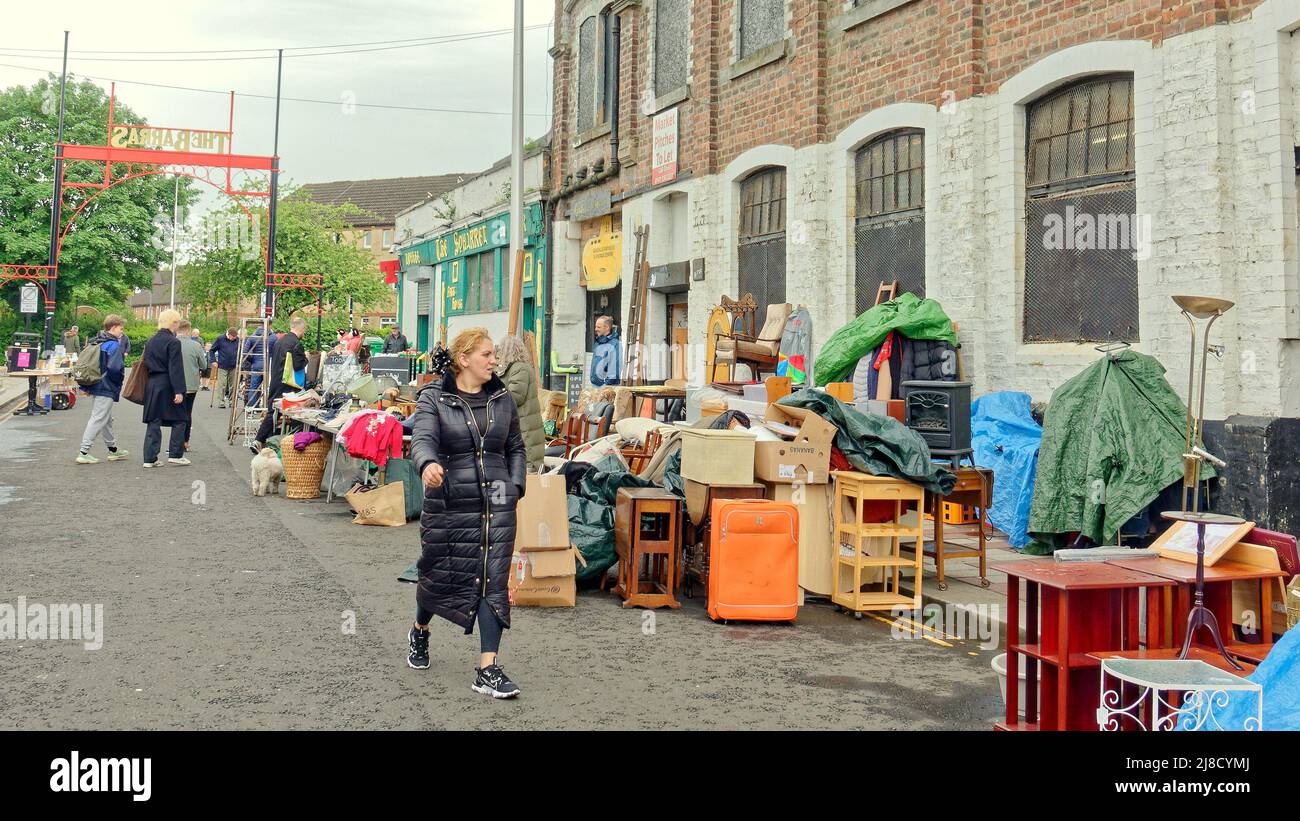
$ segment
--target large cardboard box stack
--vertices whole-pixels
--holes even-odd
[[[793,428],[797,431],[792,440],[776,442],[757,442],[754,460],[754,476],[761,481],[779,483],[826,484],[829,480],[830,455],[838,429],[811,410],[774,404],[768,406],[764,418],[769,428],[778,431]]]
[[[576,602],[576,562],[586,562],[569,540],[565,477],[558,475],[531,475],[527,477],[526,493],[516,508],[516,539],[509,583],[511,602],[515,606],[572,607]]]

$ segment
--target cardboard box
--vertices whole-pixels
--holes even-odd
[[[810,410],[778,405],[769,405],[764,420],[798,428],[798,432],[793,441],[771,442],[759,442],[755,447],[754,474],[757,479],[766,482],[785,483],[826,484],[829,480],[830,456],[837,428]]]
[[[572,607],[576,602],[576,562],[586,562],[570,541],[564,476],[529,474],[527,478],[526,490],[516,509],[516,532],[515,551],[508,584],[512,604],[517,606]]]
[[[705,484],[751,484],[754,480],[755,447],[756,443],[754,435],[747,430],[720,430],[684,428],[681,433],[681,477]]]
[[[568,545],[557,547],[531,547],[517,551],[514,557],[509,580],[510,597],[513,606],[560,607],[574,607],[576,602],[576,562],[587,564],[575,546]]]

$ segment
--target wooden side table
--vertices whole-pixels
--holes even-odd
[[[1262,643],[1233,642],[1231,633],[1224,633],[1224,644],[1230,655],[1255,664],[1261,663],[1273,646],[1273,579],[1285,578],[1285,572],[1228,561],[1220,561],[1204,568],[1205,605],[1213,612],[1221,630],[1230,631],[1234,622],[1232,610],[1232,585],[1234,581],[1256,582],[1260,588],[1261,612],[1258,616],[1259,633],[1262,638]],[[1181,647],[1195,591],[1197,564],[1159,557],[1152,558],[1108,560],[1110,564],[1155,575],[1175,581],[1176,587],[1166,589],[1164,596],[1165,611],[1169,614],[1166,629],[1169,646]],[[1198,630],[1197,645],[1209,647],[1207,632]]]
[[[852,471],[831,471],[834,488],[833,508],[835,519],[832,547],[835,551],[831,598],[833,603],[852,612],[859,620],[865,610],[891,610],[897,607],[921,609],[921,567],[924,535],[920,514],[914,527],[901,524],[900,520],[907,504],[912,502],[919,511],[925,507],[925,491],[920,485],[890,477],[880,477]],[[893,501],[893,522],[876,523],[863,521],[864,502]],[[885,571],[884,591],[863,592],[863,569],[880,568]],[[890,538],[891,549],[888,556],[872,556],[867,553],[865,540],[874,537]],[[910,566],[914,573],[914,596],[903,595],[900,590],[901,569]],[[901,556],[901,541],[904,537],[915,540],[914,556],[910,559]],[[845,513],[845,502],[850,502],[848,518]]]
[[[1100,660],[1092,654],[1100,651],[1137,649],[1141,643],[1139,632],[1139,600],[1145,594],[1147,618],[1146,647],[1160,647],[1163,632],[1158,590],[1174,587],[1174,581],[1107,563],[1058,563],[1052,560],[1023,560],[994,563],[990,568],[1008,575],[1006,657],[1006,720],[995,725],[998,730],[1097,730],[1095,697],[1099,687]],[[1021,655],[1026,656],[1025,718],[1019,718],[1018,670]],[[1020,640],[1020,581],[1026,582],[1025,639]]]
[[[987,511],[991,507],[994,476],[991,469],[976,467],[961,467],[956,471],[957,481],[952,493],[944,497],[932,493],[927,497],[928,511],[934,519],[934,541],[925,543],[924,556],[934,561],[939,590],[946,590],[948,585],[945,579],[944,563],[948,559],[977,557],[979,561],[979,572],[981,587],[990,587],[986,569]],[[973,549],[954,545],[945,545],[945,527],[967,527],[971,525],[946,525],[943,520],[941,502],[949,502],[978,508],[979,518],[974,524],[978,531],[978,547]]]
[[[677,553],[680,545],[680,527],[678,519],[680,501],[676,495],[658,488],[620,488],[617,494],[615,508],[615,546],[619,561],[618,582],[614,591],[624,598],[623,607],[680,608],[680,602],[675,598]]]

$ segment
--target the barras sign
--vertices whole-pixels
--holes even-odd
[[[202,130],[159,128],[135,125],[114,125],[110,133],[109,146],[113,148],[143,148],[166,149],[185,152],[192,151],[211,151],[224,154],[227,150],[227,133]]]

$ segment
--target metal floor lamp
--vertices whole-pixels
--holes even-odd
[[[1208,461],[1220,468],[1226,467],[1226,463],[1203,449],[1204,402],[1207,360],[1211,350],[1209,335],[1211,327],[1220,316],[1233,306],[1234,302],[1212,297],[1172,296],[1191,327],[1191,338],[1187,403],[1186,450],[1183,455],[1184,473],[1180,511],[1167,511],[1160,514],[1167,520],[1193,523],[1197,529],[1197,572],[1194,604],[1189,614],[1185,637],[1179,659],[1188,657],[1195,632],[1203,626],[1208,629],[1219,652],[1234,670],[1245,669],[1226,651],[1214,613],[1204,605],[1204,565],[1205,531],[1207,525],[1240,525],[1245,521],[1239,517],[1199,511],[1201,463]],[[1196,319],[1207,319],[1201,350],[1199,397],[1196,392],[1197,338]],[[1193,401],[1197,409],[1193,416]]]

